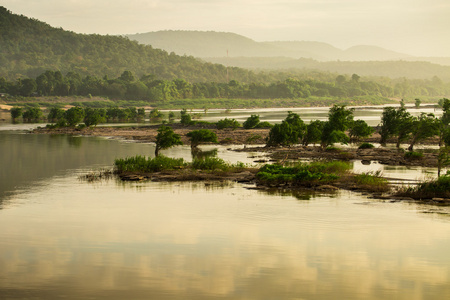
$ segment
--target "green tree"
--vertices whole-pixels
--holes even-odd
[[[155,156],[159,156],[159,151],[162,150],[167,149],[176,145],[180,145],[184,144],[182,143],[180,135],[176,134],[171,127],[164,126],[160,126],[158,130],[158,135],[157,133],[156,139]]]
[[[194,149],[198,147],[201,144],[210,142],[211,143],[218,143],[216,134],[212,131],[207,129],[198,129],[200,130],[195,130],[191,131],[186,134],[190,139],[191,144],[191,148]]]
[[[37,122],[43,117],[43,113],[41,109],[37,108],[29,108],[23,113],[23,117],[24,121],[29,122]]]
[[[433,136],[438,134],[439,126],[439,121],[435,118],[434,114],[429,114],[423,113],[418,117],[414,117],[412,125],[412,139],[409,147],[408,148],[409,151],[413,151],[413,148],[416,143],[422,140]]]
[[[86,108],[85,111],[84,122],[87,127],[99,125],[97,124],[102,123],[106,122],[106,110],[102,109]]]
[[[420,108],[421,100],[418,98],[416,98],[415,101],[415,107],[416,109]]]
[[[412,117],[408,111],[403,107],[396,109],[392,107],[385,107],[383,111],[381,121],[380,137],[381,135],[380,144],[385,145],[389,137],[393,136],[397,136],[397,147],[399,147],[400,143],[408,137],[411,131],[411,127]]]
[[[374,129],[367,124],[364,120],[355,120],[349,131],[350,139],[350,140],[354,140],[356,141],[362,138],[370,136],[374,131]]]
[[[84,109],[81,107],[72,107],[65,112],[65,118],[67,121],[68,125],[73,127],[82,121],[84,117]]]
[[[307,126],[306,133],[303,139],[303,146],[307,146],[311,143],[317,143],[321,141],[321,138],[324,125],[324,121],[317,120],[310,122]]]
[[[52,123],[55,123],[59,121],[64,118],[65,112],[63,109],[55,107],[54,107],[52,108],[51,108],[47,116],[47,120]]]
[[[344,144],[348,143],[349,139],[345,132],[353,123],[353,109],[348,109],[343,105],[335,105],[330,108],[328,115],[328,121],[326,121],[323,127],[322,135],[321,139],[321,143],[322,149],[329,145],[339,142]]]
[[[12,120],[14,121],[18,118],[22,116],[23,112],[23,109],[20,107],[15,107],[11,108],[10,112]]]
[[[164,114],[162,112],[155,108],[156,109],[151,110],[149,116],[151,122],[161,122],[163,120],[164,116]]]

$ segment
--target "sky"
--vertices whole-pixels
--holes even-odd
[[[373,45],[399,52],[419,56],[450,56],[450,0],[444,0],[94,0],[1,0],[0,4],[16,14],[20,14],[43,21],[53,26],[80,33],[115,34],[132,34],[163,30],[190,30],[232,32],[243,35],[256,41],[316,41],[329,43],[342,50],[357,45]]]

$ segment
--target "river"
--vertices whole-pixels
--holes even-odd
[[[292,193],[280,191],[265,192],[248,189],[249,185],[234,183],[219,184],[189,183],[123,182],[113,179],[89,183],[78,179],[80,175],[112,166],[113,158],[154,153],[154,145],[103,138],[37,135],[27,134],[23,131],[10,131],[10,125],[2,125],[0,133],[0,299],[337,299],[448,299],[450,295],[450,217],[448,208],[406,203],[375,200],[359,193],[340,191],[333,193]],[[435,175],[434,169],[422,168],[387,167],[375,164],[368,167],[355,161],[355,171],[381,169],[391,177],[422,178]],[[252,162],[261,153],[237,153],[218,146],[218,156],[230,161]],[[163,152],[166,156],[191,158],[188,146],[179,146]]]

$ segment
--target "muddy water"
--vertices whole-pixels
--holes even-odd
[[[111,166],[115,157],[153,153],[153,145],[132,143],[100,138],[34,135],[2,131],[0,137],[0,299],[320,299],[446,299],[450,297],[450,220],[448,208],[375,201],[360,194],[343,191],[332,194],[290,193],[277,190],[266,192],[252,190],[241,184],[167,183],[144,182],[124,183],[114,180],[89,183],[78,180],[78,176],[92,170]],[[250,162],[249,154],[231,152],[219,147],[218,155],[228,160]],[[390,169],[383,171],[415,178],[433,170],[421,169]],[[189,147],[176,147],[164,154],[190,159]],[[369,167],[355,163],[355,170]],[[370,170],[381,167],[374,164]]]

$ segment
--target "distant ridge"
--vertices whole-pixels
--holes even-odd
[[[337,60],[354,61],[383,61],[405,59],[411,59],[411,55],[391,51],[377,46],[363,45],[354,46],[344,51],[326,43],[313,41],[289,41],[257,42],[249,38],[233,33],[225,32],[203,31],[177,31],[169,30],[127,35],[131,40],[135,40],[144,44],[152,45],[152,47],[161,49],[181,55],[191,55],[195,57],[223,57],[227,55],[227,49],[229,57],[275,57],[304,58],[309,58],[321,61],[333,61]]]

